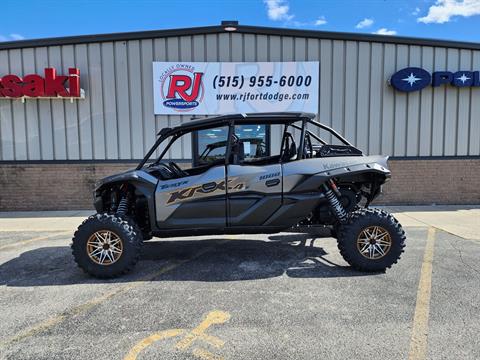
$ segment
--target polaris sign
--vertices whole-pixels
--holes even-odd
[[[390,78],[390,84],[397,90],[405,92],[411,92],[420,90],[431,84],[434,88],[444,84],[449,84],[458,87],[465,87],[480,86],[480,71],[458,71],[453,73],[448,71],[436,71],[431,74],[425,69],[414,67],[408,67],[398,71]]]

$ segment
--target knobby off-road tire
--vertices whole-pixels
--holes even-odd
[[[95,277],[102,278],[112,278],[126,273],[132,269],[138,261],[143,240],[141,230],[132,220],[111,214],[100,213],[92,215],[83,222],[78,228],[73,237],[71,246],[73,255],[76,263],[87,273]]]
[[[389,268],[399,260],[404,250],[406,237],[402,227],[393,215],[378,209],[364,208],[355,211],[351,213],[347,222],[338,227],[337,245],[343,258],[354,268],[361,271],[372,272],[379,272]]]

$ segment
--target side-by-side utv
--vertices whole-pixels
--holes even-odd
[[[298,226],[306,227],[325,226],[330,227],[343,257],[351,266],[361,271],[383,271],[397,262],[404,248],[405,234],[397,220],[388,212],[368,207],[380,193],[382,186],[390,177],[386,156],[366,156],[334,130],[314,120],[314,114],[298,113],[261,113],[227,115],[191,121],[176,127],[161,129],[154,145],[136,168],[101,180],[94,191],[94,203],[97,213],[91,216],[80,225],[73,238],[72,248],[75,260],[81,268],[91,275],[104,278],[117,276],[131,270],[138,260],[143,241],[156,237],[169,237],[222,234],[277,233]],[[203,144],[204,150],[190,168],[186,169],[165,158],[175,142],[190,141],[194,134],[197,140],[200,133],[205,135],[202,139],[212,138],[211,144]],[[253,138],[251,134],[240,130],[249,127],[276,127],[278,151],[271,149],[262,136]]]

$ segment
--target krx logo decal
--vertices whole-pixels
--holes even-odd
[[[219,182],[212,182],[204,184],[186,188],[175,191],[170,193],[170,197],[166,203],[168,205],[185,200],[194,198],[202,194],[207,194],[216,192],[217,190],[223,192],[227,190],[224,179]],[[228,190],[239,190],[243,189],[245,185],[242,183],[234,184],[232,179],[228,181]]]

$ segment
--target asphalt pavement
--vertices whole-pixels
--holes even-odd
[[[392,208],[407,230],[407,246],[400,262],[384,273],[372,274],[354,271],[340,258],[335,239],[302,233],[288,232],[272,235],[252,235],[159,239],[145,243],[140,261],[132,273],[118,279],[100,280],[89,277],[74,265],[69,246],[74,228],[86,213],[30,213],[0,214],[0,359],[334,359],[480,359],[479,301],[480,295],[480,207],[437,207],[433,208]]]

